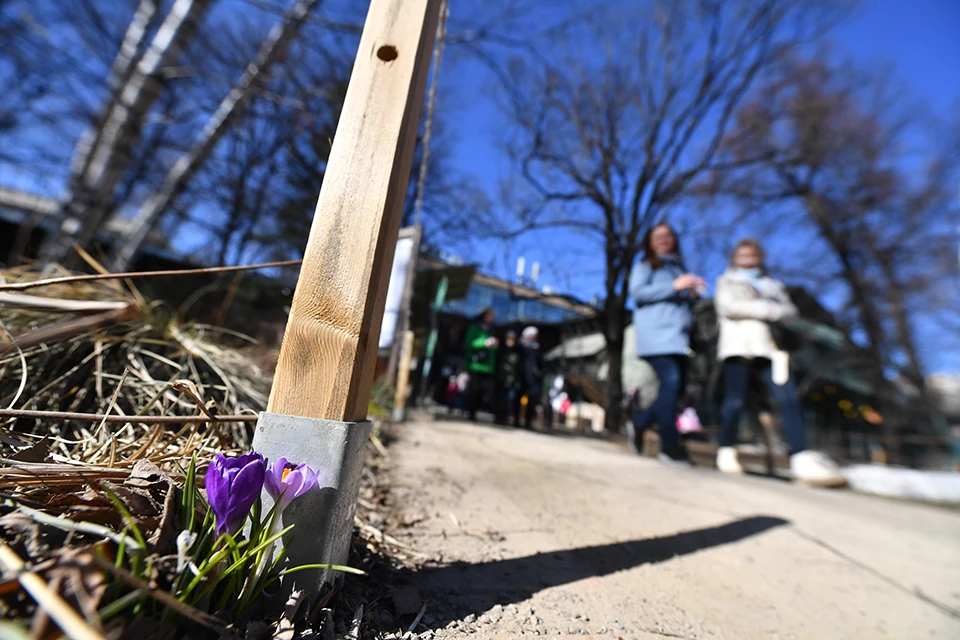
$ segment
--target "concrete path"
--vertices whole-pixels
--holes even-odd
[[[678,468],[630,455],[623,444],[454,422],[427,422],[399,426],[400,441],[392,447],[395,498],[410,525],[397,533],[406,543],[435,559],[410,577],[428,604],[420,637],[453,638],[567,637],[783,639],[960,638],[960,513],[840,491],[817,490],[763,477],[728,477],[711,470]]]

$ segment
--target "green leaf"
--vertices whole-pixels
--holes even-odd
[[[195,452],[191,457],[191,461],[185,476],[185,483],[183,493],[183,499],[184,513],[181,522],[188,522],[188,528],[191,532],[195,531],[196,517],[196,503],[199,492],[196,473],[197,459]]]
[[[340,565],[324,564],[309,564],[302,565],[285,570],[274,576],[264,583],[262,589],[265,589],[277,581],[283,576],[300,571],[314,569],[330,569],[358,575],[368,575],[364,571],[354,568]]]
[[[284,576],[295,572],[312,569],[330,569],[357,575],[367,575],[365,571],[351,567],[341,565],[325,564],[309,564],[305,565],[301,565],[282,571],[277,575]]]
[[[118,545],[116,557],[115,562],[115,567],[121,567],[126,550],[127,534],[126,536],[127,529],[125,528],[121,533],[120,541]]]
[[[294,525],[290,525],[276,534],[268,538],[262,542],[256,547],[247,550],[240,559],[224,571],[224,575],[231,573],[250,561],[255,559],[254,557],[257,552],[269,546],[291,530],[292,530]]]
[[[218,539],[217,544],[223,543],[225,545],[211,556],[203,560],[202,564],[198,566],[199,572],[191,581],[188,585],[182,597],[182,601],[186,601],[190,594],[200,583],[219,563],[236,549],[245,546],[248,541],[242,541],[238,545],[230,534],[224,534]],[[219,583],[219,580],[214,580],[214,584]]]
[[[98,610],[98,616],[101,621],[106,621],[121,613],[126,609],[142,601],[147,596],[144,590],[134,590],[109,604]]]

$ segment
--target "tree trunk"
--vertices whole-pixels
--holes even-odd
[[[147,50],[136,64],[128,80],[120,86],[98,132],[90,139],[85,137],[78,144],[91,146],[89,157],[81,150],[74,162],[73,170],[83,170],[83,175],[73,175],[70,180],[71,191],[60,212],[58,225],[45,246],[41,258],[46,261],[57,261],[68,264],[72,261],[71,247],[75,243],[83,247],[89,245],[112,208],[114,192],[129,164],[132,153],[139,139],[143,120],[161,92],[160,73],[180,54],[192,37],[199,21],[213,0],[176,0],[154,36]],[[71,220],[78,223],[76,229],[68,228]],[[133,22],[144,18],[138,10]]]
[[[853,307],[857,310],[866,339],[870,362],[870,382],[884,420],[883,426],[885,446],[891,458],[899,457],[899,444],[896,432],[896,422],[891,419],[895,410],[887,379],[884,374],[885,353],[884,348],[885,343],[881,312],[877,305],[875,296],[855,261],[850,245],[832,223],[833,217],[844,214],[817,195],[811,194],[807,196],[807,204],[823,238],[828,244],[841,264],[843,278],[849,288]]]
[[[605,416],[605,428],[608,432],[617,433],[622,425],[622,415],[623,381],[622,383],[624,319],[625,309],[618,296],[608,296],[608,301],[605,305],[604,311],[605,317],[605,328],[604,332],[609,360],[608,381],[608,404]]]
[[[70,192],[83,188],[81,182],[89,168],[94,149],[100,145],[105,128],[104,123],[116,107],[121,91],[129,80],[143,53],[151,22],[156,14],[157,8],[155,0],[141,0],[127,29],[111,68],[110,76],[107,82],[110,92],[110,97],[103,107],[96,128],[84,132],[76,143],[70,165],[71,173]]]
[[[916,430],[920,433],[931,436],[936,434],[937,407],[927,390],[919,355],[905,304],[904,288],[895,279],[891,261],[882,262],[888,282],[890,301],[890,308],[897,334],[898,342],[906,357],[906,377],[916,389],[919,395],[918,410],[920,420]]]
[[[316,6],[320,0],[299,0],[280,23],[275,26],[261,46],[254,60],[249,64],[236,86],[232,89],[205,126],[199,138],[190,150],[178,159],[168,173],[161,188],[142,205],[129,226],[129,232],[117,243],[111,265],[114,270],[123,271],[128,269],[141,250],[149,234],[159,219],[186,187],[253,94],[259,79],[270,68],[286,45],[296,34],[305,19]]]

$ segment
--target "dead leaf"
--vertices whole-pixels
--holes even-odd
[[[136,462],[128,478],[124,481],[124,485],[137,488],[154,490],[164,488],[170,479],[157,465],[150,461],[144,459]]]
[[[148,541],[154,553],[164,554],[169,550],[174,550],[176,538],[180,534],[178,489],[174,482],[168,478],[166,493],[159,524],[153,534],[149,537]]]
[[[30,446],[30,442],[26,441],[19,437],[20,436],[6,429],[0,428],[0,442],[15,447],[21,447]]]
[[[293,640],[295,636],[297,620],[302,617],[301,613],[303,604],[306,598],[306,593],[302,590],[298,590],[293,592],[284,607],[284,612],[277,626],[276,632],[273,636],[274,640]]]
[[[9,458],[23,462],[30,462],[37,463],[47,461],[49,453],[49,439],[46,435],[43,438],[31,446],[20,450]]]
[[[118,499],[120,499],[134,516],[157,516],[161,513],[161,508],[148,490],[140,488],[132,488],[122,485],[117,485],[107,481],[104,481],[100,484],[114,493]]]
[[[22,546],[29,558],[35,560],[45,558],[50,548],[54,548],[60,545],[67,535],[63,532],[49,527],[43,527],[32,519],[19,512],[12,512],[0,517],[0,528],[17,535],[3,535],[3,540],[12,545]]]
[[[338,590],[330,582],[325,582],[320,588],[319,592],[311,606],[307,614],[309,624],[314,627],[319,627],[322,623],[323,612],[334,595]]]
[[[81,493],[53,493],[46,498],[46,507],[62,512],[73,519],[91,523],[109,526],[118,526],[122,524],[122,520],[114,505],[103,495],[88,488]]]

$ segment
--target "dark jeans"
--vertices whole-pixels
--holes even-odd
[[[502,391],[501,406],[501,414],[504,421],[509,420],[515,426],[519,425],[520,393],[515,387],[507,388]]]
[[[770,390],[780,412],[784,438],[787,442],[791,454],[805,450],[807,446],[805,429],[794,383],[791,377],[783,386],[774,383],[772,379],[771,363],[769,359],[758,358],[752,361],[741,358],[729,358],[723,362],[724,398],[721,406],[720,417],[719,446],[734,446],[741,415],[749,391],[751,371],[756,371]]]
[[[499,424],[507,424],[508,422],[514,426],[519,426],[520,417],[520,407],[521,391],[515,387],[507,387],[499,386],[497,390],[497,399],[496,422]]]
[[[637,441],[641,442],[643,430],[649,427],[654,421],[658,425],[662,452],[672,457],[680,455],[679,434],[676,427],[677,403],[685,387],[689,360],[687,356],[679,355],[664,355],[644,358],[656,372],[660,382],[658,395],[654,403],[646,410],[636,412],[633,418]]]
[[[491,407],[489,403],[495,403],[496,399],[494,396],[494,379],[492,375],[480,373],[471,372],[468,390],[468,399],[467,403],[469,415],[471,420],[475,420],[478,409],[491,410],[496,413],[496,407]]]
[[[523,423],[524,428],[531,429],[533,420],[536,415],[537,408],[541,402],[541,397],[539,393],[527,392],[527,403],[524,410]],[[518,398],[518,403],[517,422],[519,423],[520,417],[519,396]]]

